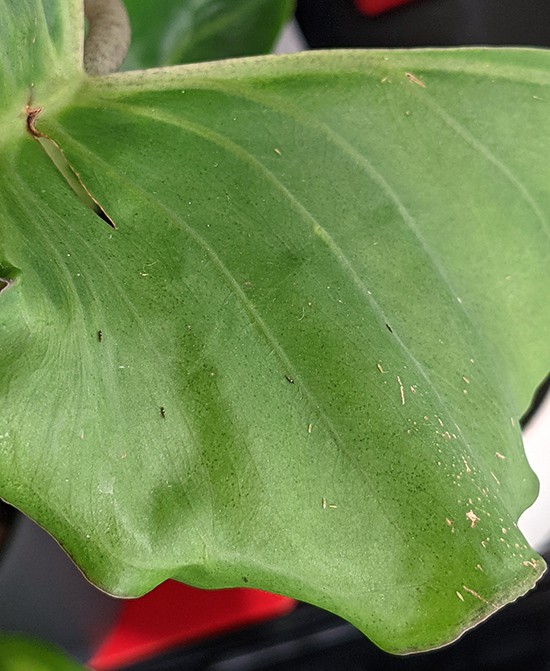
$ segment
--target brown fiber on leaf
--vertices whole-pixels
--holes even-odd
[[[86,206],[93,211],[96,215],[110,226],[115,229],[117,228],[114,222],[83,182],[78,172],[75,170],[66,157],[64,152],[57,142],[47,135],[43,133],[36,128],[36,121],[43,109],[39,107],[32,107],[28,104],[25,109],[27,129],[31,136],[39,142],[51,160],[73,191]]]

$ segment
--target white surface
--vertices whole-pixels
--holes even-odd
[[[306,42],[296,22],[297,21],[292,21],[285,26],[273,51],[277,54],[292,53],[296,53],[307,49],[308,47]]]
[[[522,515],[519,522],[519,527],[531,545],[538,551],[542,551],[550,547],[550,394],[549,392],[535,416],[526,428],[524,434],[524,442],[526,454],[531,466],[539,478],[540,484],[540,491],[539,496],[533,506]]]

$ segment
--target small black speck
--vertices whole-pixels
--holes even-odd
[[[285,375],[285,379],[291,384],[294,384],[294,379],[291,377],[287,375]]]
[[[393,333],[393,331],[391,327],[388,323],[386,323],[386,327],[390,333]]]
[[[160,414],[163,419],[167,418],[166,417],[166,414],[165,409],[162,405],[160,408]]]
[[[244,583],[248,583],[249,582],[247,577],[242,576],[244,577],[242,579]]]
[[[102,330],[98,330],[97,333],[97,338],[99,343],[101,343],[103,339],[103,334]]]

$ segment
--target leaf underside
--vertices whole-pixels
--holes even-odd
[[[253,586],[318,604],[347,618],[383,648],[395,652],[417,651],[447,643],[534,584],[545,568],[516,527],[518,516],[534,499],[538,487],[523,454],[517,420],[548,368],[549,169],[548,52],[524,50],[460,50],[454,51],[312,53],[122,74],[92,81],[74,70],[65,102],[48,105],[48,88],[42,86],[37,128],[57,142],[84,183],[118,227],[114,231],[77,199],[36,140],[24,132],[24,117],[0,156],[0,277],[12,278],[0,287],[0,493],[54,534],[92,581],[115,595],[140,595],[170,576],[200,587]]]

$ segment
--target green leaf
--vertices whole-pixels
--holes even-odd
[[[163,0],[161,12],[157,3],[140,0],[125,0],[132,26],[132,42],[123,69],[127,70],[261,54],[270,51],[284,23],[290,19],[294,6],[294,0]]]
[[[9,1],[0,3],[0,124],[3,130],[1,144],[24,132],[24,125],[21,121],[24,106],[47,93],[52,107],[62,98],[66,101],[72,81],[81,73],[82,30],[81,3],[73,1],[61,3],[48,0],[21,0],[17,2]]]
[[[0,638],[0,671],[82,671],[83,667],[67,658],[53,647],[43,642],[20,636],[10,635],[5,635]]]
[[[529,549],[515,522],[536,495],[537,483],[524,458],[517,419],[548,368],[549,155],[548,51],[458,51],[311,53],[293,57],[253,59],[87,79],[63,107],[49,103],[58,93],[43,90],[36,126],[60,145],[84,183],[118,227],[114,230],[80,202],[38,142],[21,129],[0,155],[0,376],[0,493],[54,534],[92,581],[114,594],[139,595],[170,576],[203,587],[251,586],[284,593],[314,603],[346,617],[383,648],[399,653],[442,645],[529,589],[544,570],[544,561]]]

